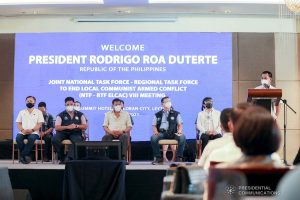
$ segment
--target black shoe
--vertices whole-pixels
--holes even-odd
[[[153,160],[152,165],[156,165],[161,164],[163,163],[163,159],[160,157],[155,157],[154,162]]]
[[[184,162],[184,161],[183,157],[178,157],[180,156],[176,157],[176,162]]]
[[[49,162],[48,156],[43,156],[43,162]]]
[[[125,157],[124,154],[121,158],[122,160],[127,161],[126,155]]]
[[[24,156],[24,160],[29,163],[32,161],[30,156]]]
[[[67,155],[61,154],[63,155],[59,155],[58,158],[60,160],[59,164],[65,164],[67,160]]]
[[[60,160],[59,164],[65,164],[69,161],[72,160],[67,156],[63,159],[65,160]]]
[[[22,164],[28,164],[31,163],[27,161],[24,156],[21,156],[20,161]]]
[[[23,163],[24,165],[25,163],[24,164],[25,161],[23,156],[22,155],[19,159],[19,162]]]
[[[65,164],[64,160],[60,160],[59,164]]]

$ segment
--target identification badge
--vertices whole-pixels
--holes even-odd
[[[173,116],[169,119],[174,120],[175,118]]]
[[[74,119],[79,120],[79,117],[77,116],[74,117],[76,118]]]

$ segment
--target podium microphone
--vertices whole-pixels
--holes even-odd
[[[266,84],[263,84],[263,85],[266,89],[270,89],[270,85]]]

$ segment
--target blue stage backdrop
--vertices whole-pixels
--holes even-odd
[[[124,100],[126,109],[133,116],[134,124],[132,135],[133,141],[148,141],[152,133],[151,125],[154,113],[161,109],[160,99],[165,96],[170,96],[174,109],[181,112],[184,123],[184,132],[189,139],[195,138],[195,119],[201,108],[201,100],[208,95],[214,98],[214,107],[220,110],[232,106],[232,33],[117,33],[44,33],[16,34],[14,81],[14,121],[19,111],[25,108],[25,96],[32,95],[37,98],[36,108],[39,101],[43,101],[47,103],[48,112],[55,116],[64,109],[64,98],[70,95],[82,103],[82,111],[89,120],[91,140],[100,140],[104,134],[102,126],[105,112],[111,110],[111,102],[113,98],[120,98]],[[18,131],[14,122],[14,137]]]

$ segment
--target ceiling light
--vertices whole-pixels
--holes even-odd
[[[80,17],[76,18],[73,18],[73,21],[76,22],[84,23],[85,22],[89,23],[94,22],[130,22],[176,22],[177,19],[175,18],[156,18],[152,17],[146,18],[132,18],[134,17],[126,18],[107,18],[89,17]]]
[[[232,11],[228,9],[224,11],[225,14],[229,14],[233,12]]]
[[[291,12],[296,12],[296,13],[300,12],[300,0],[285,0],[285,3],[289,10],[293,11]]]

